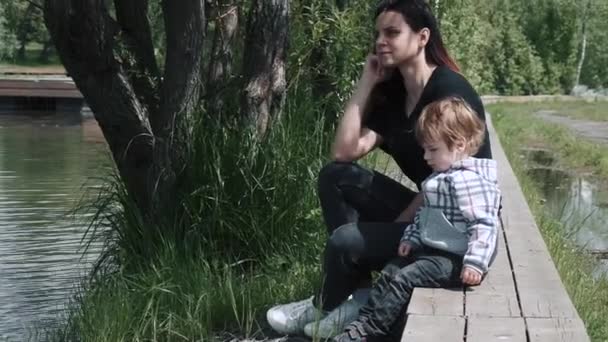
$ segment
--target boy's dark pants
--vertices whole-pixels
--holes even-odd
[[[407,258],[395,258],[382,270],[381,275],[371,291],[368,303],[361,309],[358,321],[362,323],[365,333],[374,336],[384,336],[389,335],[397,320],[406,310],[415,287],[440,288],[447,288],[461,286],[460,275],[463,257],[433,249],[426,248]]]

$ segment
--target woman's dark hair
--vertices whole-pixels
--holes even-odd
[[[401,14],[406,22],[414,32],[418,32],[426,27],[430,30],[430,37],[425,49],[425,53],[427,61],[436,65],[440,66],[444,65],[456,72],[460,71],[458,66],[454,60],[450,57],[444,45],[437,21],[430,8],[426,0],[382,0],[377,7],[375,17],[376,18],[382,13],[388,11],[393,11]]]
[[[418,32],[426,27],[430,30],[430,37],[428,42],[425,47],[425,54],[427,62],[432,63],[438,66],[445,66],[456,72],[461,72],[455,61],[451,58],[446,49],[441,36],[437,21],[426,0],[381,0],[376,9],[375,18],[387,11],[393,11],[401,14],[406,22],[414,32]],[[400,98],[405,91],[402,74],[396,69],[389,79],[376,85],[371,94],[365,109],[366,112],[376,111],[383,112],[391,110],[399,110],[394,106],[399,106],[403,104],[388,100],[390,99]]]

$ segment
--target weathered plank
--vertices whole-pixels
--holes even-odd
[[[449,316],[462,316],[464,312],[464,294],[462,288],[448,289],[420,288],[415,288],[407,310],[408,315],[426,315]]]
[[[465,293],[466,301],[465,310],[467,317],[521,317],[521,311],[517,299],[511,266],[508,257],[508,252],[502,237],[502,228],[501,231],[501,237],[498,242],[498,254],[489,272],[480,286],[469,288]]]
[[[409,315],[407,322],[401,341],[404,342],[462,342],[465,329],[465,320],[463,317],[443,316]]]
[[[529,208],[520,186],[492,127],[491,120],[488,120],[488,126],[491,131],[491,136],[493,148],[493,156],[498,162],[498,175],[503,197],[503,220],[506,240],[510,253],[514,275],[521,303],[523,317],[567,317],[578,318],[578,315],[562,283],[558,273],[550,257],[546,246]]]
[[[526,321],[530,338],[530,342],[583,342],[590,341],[583,324],[580,319],[548,318],[526,318]]]
[[[467,326],[467,331],[466,342],[486,342],[497,341],[520,342],[527,342],[525,322],[523,318],[508,318],[504,317],[500,318],[474,317],[468,319]]]

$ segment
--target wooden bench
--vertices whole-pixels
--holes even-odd
[[[502,226],[496,259],[483,283],[479,286],[467,289],[435,289],[415,288],[408,310],[408,319],[402,337],[402,342],[457,342],[514,341],[518,342],[547,341],[581,342],[590,341],[585,328],[563,285],[517,180],[502,148],[489,118],[488,127],[490,133],[493,156],[498,161],[499,181],[503,197]]]

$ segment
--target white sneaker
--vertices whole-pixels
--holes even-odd
[[[304,332],[306,336],[327,339],[334,337],[342,332],[347,325],[358,318],[360,309],[363,305],[356,300],[351,299],[345,301],[338,307],[332,311],[319,321],[315,321],[308,324],[304,327]]]
[[[305,325],[316,320],[321,319],[323,315],[322,311],[315,308],[312,301],[313,297],[300,301],[273,307],[267,311],[266,317],[268,322],[273,329],[279,333],[284,334],[288,334],[301,333]]]

